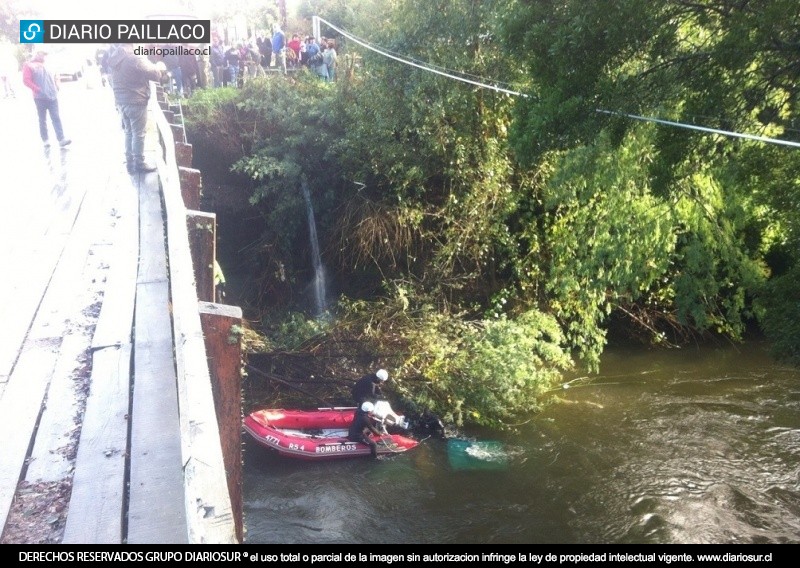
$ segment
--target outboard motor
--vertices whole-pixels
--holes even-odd
[[[384,425],[398,427],[404,430],[408,430],[410,426],[410,422],[403,416],[397,414],[393,411],[389,402],[384,400],[375,402],[373,415],[384,423]]]

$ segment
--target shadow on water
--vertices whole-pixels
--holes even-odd
[[[660,352],[616,351],[606,354],[600,375],[578,381],[554,395],[558,398],[516,433],[477,434],[475,440],[492,440],[476,450],[504,451],[503,467],[461,467],[448,456],[448,442],[431,438],[410,452],[379,462],[361,459],[314,463],[293,462],[270,454],[252,444],[246,446],[244,491],[247,542],[267,543],[800,543],[800,371],[772,363],[759,344],[736,348]]]

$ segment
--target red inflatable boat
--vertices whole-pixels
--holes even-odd
[[[252,412],[244,418],[243,426],[245,431],[260,445],[276,451],[280,455],[292,458],[308,460],[324,460],[370,456],[370,447],[362,442],[353,442],[347,438],[348,428],[354,417],[355,407],[337,407],[312,410],[263,409]],[[417,446],[419,441],[401,434],[387,434],[372,437],[377,441],[379,455],[395,454],[404,452]],[[393,413],[387,403],[383,403],[388,410],[385,423],[395,426],[406,427],[408,423],[404,418]],[[375,408],[380,408],[380,401]]]

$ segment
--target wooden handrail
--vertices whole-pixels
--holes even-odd
[[[225,468],[201,323],[197,293],[186,225],[186,207],[181,196],[178,167],[175,156],[173,132],[157,101],[156,85],[152,82],[150,104],[162,150],[157,162],[165,209],[172,318],[181,430],[181,438],[188,540],[190,544],[238,544],[225,473]]]

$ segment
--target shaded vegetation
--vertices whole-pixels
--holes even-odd
[[[773,340],[777,354],[797,361],[800,331],[797,327],[800,154],[797,149],[677,128],[596,112],[601,109],[790,139],[797,121],[800,25],[787,0],[747,2],[659,0],[643,12],[639,2],[498,2],[397,0],[345,9],[340,2],[318,3],[319,16],[346,18],[348,30],[391,53],[511,87],[528,96],[513,96],[455,81],[387,58],[344,39],[339,51],[343,66],[335,83],[322,82],[306,72],[249,82],[242,90],[201,91],[186,104],[186,115],[197,158],[212,177],[205,190],[213,211],[223,210],[243,238],[222,261],[252,275],[248,310],[276,353],[336,353],[319,366],[324,373],[350,379],[378,364],[392,369],[394,393],[458,422],[508,427],[529,414],[574,361],[596,371],[611,327],[645,344],[668,346],[717,337],[740,341],[747,330],[759,327]],[[312,279],[306,211],[299,180],[307,178],[334,302],[327,320],[298,316],[308,304],[305,290]]]

